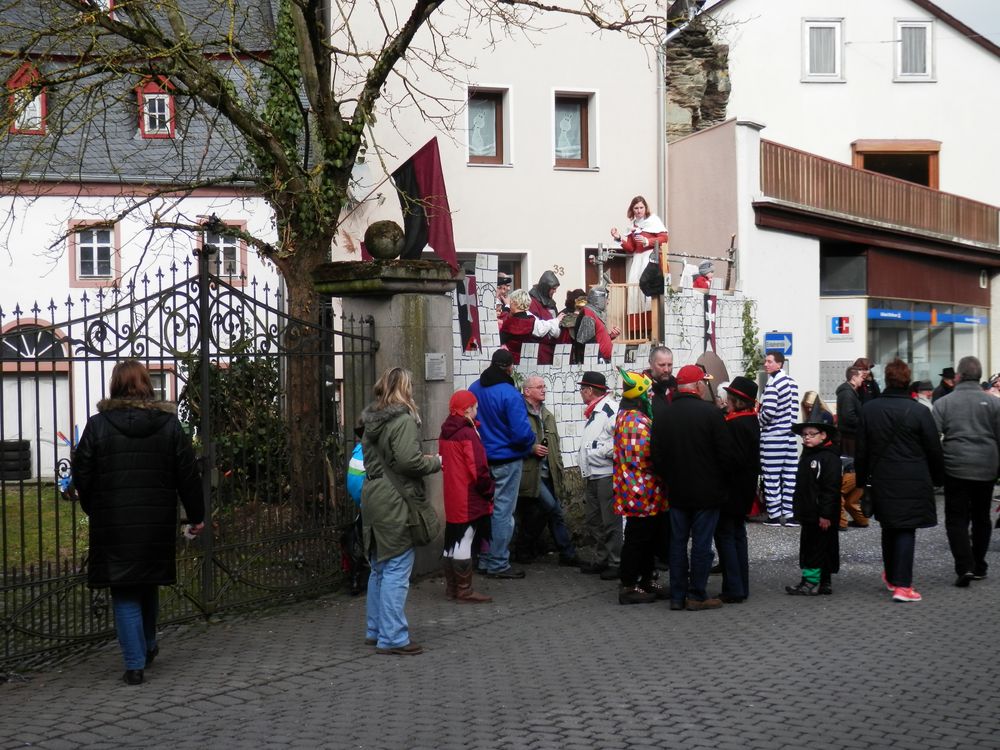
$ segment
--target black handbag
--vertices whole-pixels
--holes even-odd
[[[660,265],[659,260],[658,252],[654,252],[642,273],[639,280],[639,287],[642,293],[647,297],[660,296],[664,294],[665,289],[664,274]]]

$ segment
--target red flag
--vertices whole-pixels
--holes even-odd
[[[450,209],[447,197],[437,141],[435,136],[391,174],[397,189],[403,213],[405,234],[404,247],[400,257],[404,259],[418,259],[425,250],[429,250],[446,262],[457,272],[458,267]]]
[[[462,281],[457,282],[457,298],[458,312],[463,351],[478,351],[482,349],[480,334],[476,282],[475,275],[466,275],[464,285]]]

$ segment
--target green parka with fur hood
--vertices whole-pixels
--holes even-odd
[[[418,422],[404,405],[393,405],[378,411],[370,404],[362,414],[364,433],[362,440],[367,479],[362,490],[361,508],[365,551],[369,558],[373,557],[379,562],[398,556],[412,547],[411,533],[407,525],[408,508],[404,499],[384,475],[386,468],[393,473],[412,502],[428,503],[422,478],[441,470],[439,458],[425,456],[421,451]]]

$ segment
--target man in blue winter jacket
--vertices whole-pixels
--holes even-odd
[[[478,399],[479,430],[495,484],[494,507],[492,518],[492,536],[489,552],[479,558],[480,569],[489,577],[503,579],[522,579],[525,571],[512,568],[509,561],[509,546],[513,535],[515,510],[524,459],[529,453],[535,441],[524,400],[514,383],[511,373],[514,362],[512,354],[503,348],[493,352],[490,365],[469,389]]]

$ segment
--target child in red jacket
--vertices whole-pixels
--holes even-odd
[[[443,555],[443,568],[446,580],[446,597],[464,603],[491,603],[492,598],[475,592],[472,587],[473,558],[491,537],[491,517],[493,506],[494,482],[489,470],[486,454],[475,421],[478,405],[475,395],[467,390],[457,390],[449,402],[449,415],[442,425],[439,441],[439,451],[442,458],[446,528]]]

